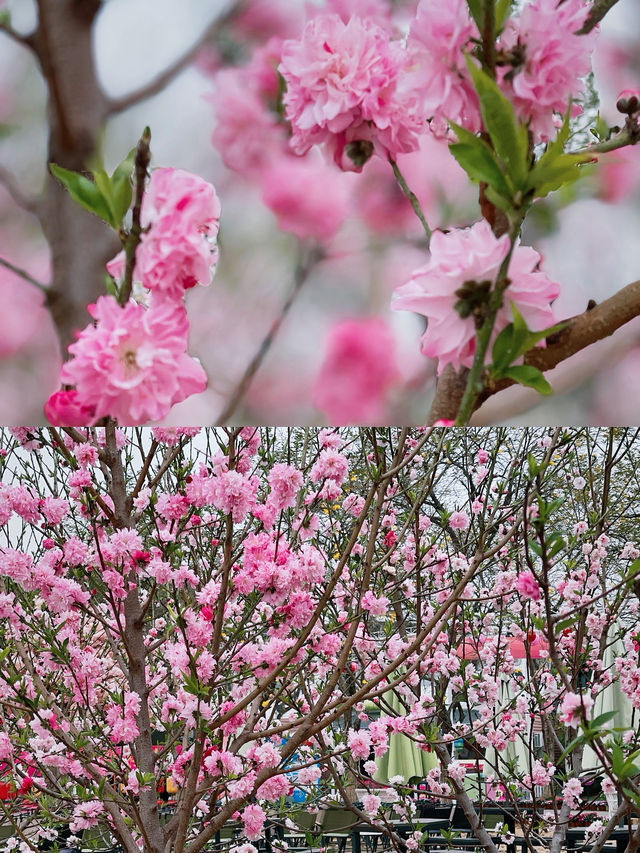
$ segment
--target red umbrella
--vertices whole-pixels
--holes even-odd
[[[461,658],[468,660],[474,660],[479,659],[479,651],[482,647],[483,643],[472,638],[464,640],[456,649],[456,654]]]
[[[512,638],[509,643],[509,650],[514,659],[523,659],[527,657],[527,645],[529,652],[529,656],[533,659],[542,657],[541,651],[548,651],[548,643],[541,637],[539,637],[531,631],[527,638],[526,642],[516,638]]]

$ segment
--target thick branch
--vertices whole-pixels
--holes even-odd
[[[536,347],[526,353],[524,359],[525,364],[533,365],[543,372],[553,369],[559,364],[594,343],[609,336],[622,326],[640,315],[640,280],[628,285],[600,304],[569,320],[565,328],[548,339],[546,348]],[[441,419],[455,419],[465,387],[466,369],[457,374],[448,366],[441,375],[428,420],[429,424]],[[502,379],[496,382],[487,382],[476,400],[476,409],[491,396],[514,384],[511,379]]]
[[[237,14],[247,0],[237,0],[237,2],[232,2],[228,10],[220,16],[215,18],[203,32],[194,44],[172,63],[148,82],[124,96],[117,98],[110,99],[107,108],[108,114],[112,115],[123,111],[139,103],[152,97],[162,91],[176,76],[193,62],[206,43],[214,38],[220,28],[226,25],[233,16]]]
[[[582,35],[587,34],[592,31],[618,1],[619,0],[594,0],[594,1],[586,20],[582,27],[576,33]]]

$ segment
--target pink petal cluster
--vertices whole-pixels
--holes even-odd
[[[140,696],[136,693],[127,691],[124,696],[124,707],[118,704],[112,704],[107,707],[105,715],[106,720],[111,729],[110,738],[113,743],[131,743],[139,734],[139,729],[137,723],[137,716],[140,710],[141,704]]]
[[[371,21],[354,15],[345,23],[337,14],[321,14],[311,19],[306,25],[300,40],[289,40],[284,43],[279,69],[287,85],[284,101],[287,116],[292,126],[291,146],[296,153],[303,154],[316,144],[325,143],[339,166],[346,170],[359,171],[374,151],[384,158],[415,150],[423,127],[416,94],[405,72],[409,54],[399,43],[390,41],[388,32]]]
[[[566,0],[560,4],[557,0],[532,0],[525,5],[520,14],[508,23],[501,39],[500,48],[517,56],[508,78],[503,77],[502,84],[510,97],[520,118],[529,123],[536,140],[547,140],[555,135],[554,113],[564,115],[572,98],[580,97],[584,89],[583,79],[591,69],[591,57],[597,36],[596,30],[587,35],[577,35],[589,12],[589,7],[581,0]],[[574,114],[580,113],[581,109],[575,105]],[[509,68],[505,67],[502,74],[508,74]]]
[[[180,169],[162,168],[153,171],[142,203],[141,222],[144,230],[136,254],[134,278],[153,293],[156,302],[160,299],[180,300],[186,291],[197,284],[208,285],[218,258],[216,243],[220,214],[220,203],[213,186],[198,176]],[[124,271],[124,255],[120,253],[106,267],[115,278],[120,278]]]
[[[470,522],[468,514],[464,510],[460,511],[454,511],[449,518],[449,527],[452,529],[457,529],[464,530],[468,529]]]
[[[71,415],[88,408],[93,412],[91,423],[111,415],[123,425],[137,425],[162,418],[174,404],[206,388],[206,375],[198,362],[187,354],[188,319],[183,305],[165,302],[149,310],[132,301],[121,307],[115,298],[109,295],[100,297],[88,310],[96,322],[81,332],[76,342],[68,348],[73,358],[62,367],[61,383],[75,386],[78,404],[71,409]],[[59,425],[67,425],[69,421],[56,418],[69,412],[68,407],[60,407],[50,400],[47,416]],[[70,424],[78,425],[74,417]]]
[[[244,808],[240,815],[243,824],[244,834],[248,840],[255,840],[261,836],[266,817],[265,813],[259,805],[251,804]]]
[[[522,597],[530,599],[534,601],[538,601],[541,595],[541,591],[535,578],[531,571],[524,571],[519,574],[516,580],[516,590]]]
[[[391,387],[400,376],[397,365],[395,340],[387,324],[379,318],[345,320],[336,324],[329,333],[324,360],[314,384],[313,399],[315,404],[327,417],[331,424],[370,424],[383,422],[387,395]]]
[[[588,694],[576,694],[568,692],[564,697],[561,705],[559,719],[566,724],[576,728],[582,716],[582,710],[588,713],[593,704],[593,698]]]
[[[431,123],[431,128],[437,136],[443,136],[447,131],[447,120],[452,120],[474,132],[478,131],[481,125],[478,101],[469,77],[463,51],[470,46],[470,39],[478,37],[477,29],[470,16],[466,0],[420,0],[410,28],[408,43],[414,55],[414,76],[421,95],[423,112]]]
[[[431,242],[431,256],[428,263],[414,272],[410,280],[396,290],[392,306],[395,310],[411,310],[428,318],[428,326],[420,341],[423,355],[438,359],[438,374],[450,363],[457,371],[463,366],[471,367],[475,348],[475,324],[473,316],[462,318],[454,308],[459,298],[456,292],[471,282],[495,282],[502,263],[509,251],[509,239],[507,235],[497,238],[486,221],[482,220],[465,229],[455,229],[446,234],[440,231],[434,232]],[[515,305],[532,331],[545,329],[555,322],[551,303],[558,295],[560,287],[538,269],[540,256],[534,249],[516,244],[508,270],[509,285],[505,293],[504,303],[498,312],[494,329],[494,337],[512,321],[511,302]]]
[[[368,759],[372,741],[371,736],[366,730],[350,730],[348,734],[347,743],[352,756],[361,759]]]

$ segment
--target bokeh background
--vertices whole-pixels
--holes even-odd
[[[227,62],[242,64],[272,34],[296,36],[304,23],[305,5],[294,0],[248,0],[244,16],[212,43],[159,94],[113,118],[104,129],[104,163],[111,169],[135,143],[145,125],[152,127],[153,165],[187,168],[213,182],[223,203],[219,266],[212,286],[190,292],[187,299],[192,328],[190,351],[201,359],[210,377],[209,390],[173,408],[166,423],[215,424],[291,290],[297,257],[310,246],[279,227],[275,214],[261,200],[261,188],[245,176],[226,168],[211,140],[216,124],[217,71]],[[350,318],[379,318],[390,329],[396,370],[375,420],[391,423],[423,423],[435,382],[435,365],[419,354],[421,318],[389,310],[391,291],[426,261],[419,224],[395,187],[387,165],[372,160],[361,175],[335,173],[331,187],[345,206],[345,220],[335,236],[324,244],[324,259],[314,265],[232,420],[249,423],[323,424],[331,418],[312,391],[326,356],[328,337],[336,324]],[[574,189],[534,208],[523,237],[543,254],[545,270],[563,286],[556,304],[559,318],[582,312],[590,298],[600,301],[640,275],[640,146],[613,153]],[[636,321],[548,374],[556,395],[543,401],[533,393],[516,388],[494,398],[476,415],[476,423],[545,424],[615,424],[640,422],[640,321]],[[105,0],[94,31],[99,80],[110,96],[122,95],[148,81],[187,49],[228,5],[217,0]],[[60,358],[55,335],[40,292],[0,267],[0,422],[42,424],[42,403],[57,386]],[[0,33],[0,165],[26,193],[37,193],[45,178],[47,127],[45,89],[31,54]],[[595,58],[594,86],[600,95],[600,114],[611,125],[620,121],[614,104],[620,89],[640,86],[640,5],[634,0],[620,0],[603,24]],[[441,144],[428,142],[422,152],[406,156],[400,165],[435,224],[468,223],[478,217],[476,194]],[[43,281],[48,276],[48,249],[35,218],[20,209],[0,185],[0,254]],[[28,33],[36,20],[33,0],[4,0],[16,29]]]

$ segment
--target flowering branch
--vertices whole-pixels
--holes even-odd
[[[582,27],[576,33],[580,35],[585,35],[591,32],[613,7],[619,0],[594,0],[593,4],[590,10],[586,20]]]
[[[546,372],[592,344],[609,336],[631,320],[640,315],[640,280],[628,285],[600,304],[567,321],[566,328],[549,337],[545,348],[534,347],[525,354],[523,362]],[[439,378],[435,397],[428,418],[429,425],[439,420],[453,420],[458,413],[465,390],[468,371],[464,370],[457,374],[449,365]],[[473,411],[477,410],[483,402],[493,395],[515,383],[511,379],[505,378],[495,382],[485,381],[474,402]]]

